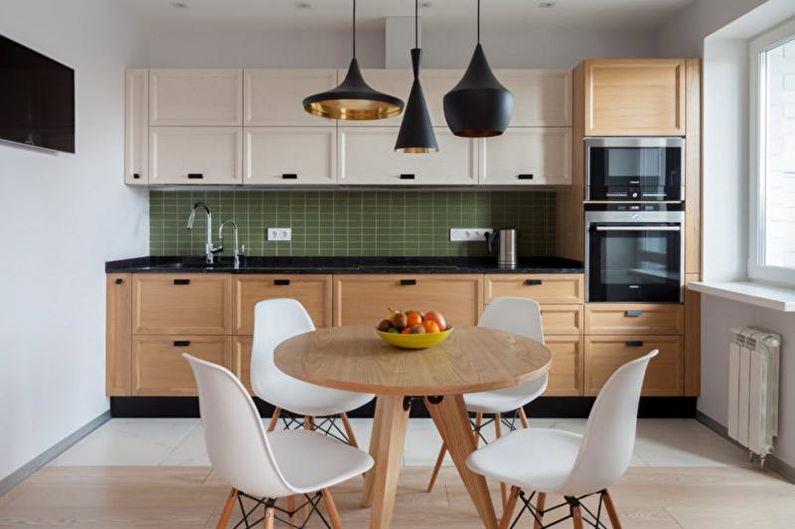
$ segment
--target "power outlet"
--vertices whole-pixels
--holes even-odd
[[[267,241],[291,241],[291,228],[268,228],[267,233]]]
[[[458,228],[456,229],[450,229],[450,241],[455,242],[485,242],[487,233],[489,235],[493,230],[490,228]]]

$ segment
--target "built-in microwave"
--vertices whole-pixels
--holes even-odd
[[[685,154],[684,139],[679,137],[635,138],[611,137],[609,138],[586,138],[585,145],[586,201],[683,201],[683,194]]]
[[[586,301],[591,302],[668,302],[677,303],[682,301],[684,280],[684,212],[682,203],[665,203],[586,204],[585,221],[585,259]]]

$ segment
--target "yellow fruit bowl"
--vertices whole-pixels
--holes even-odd
[[[405,334],[384,332],[376,329],[377,334],[386,342],[395,347],[403,349],[412,349],[417,350],[430,348],[443,342],[452,334],[455,328],[450,328],[444,331],[436,333],[416,334]]]

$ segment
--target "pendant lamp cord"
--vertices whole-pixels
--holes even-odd
[[[415,48],[419,48],[419,41],[418,20],[418,0],[415,0]]]
[[[477,3],[477,43],[480,44],[480,29],[481,11],[480,0],[478,0]]]
[[[353,49],[352,51],[353,59],[356,59],[356,0],[353,0],[353,43],[352,41]]]

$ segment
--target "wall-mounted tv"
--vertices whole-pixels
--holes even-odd
[[[24,46],[0,35],[0,140],[13,142],[71,153],[75,153],[75,97],[74,70]]]

